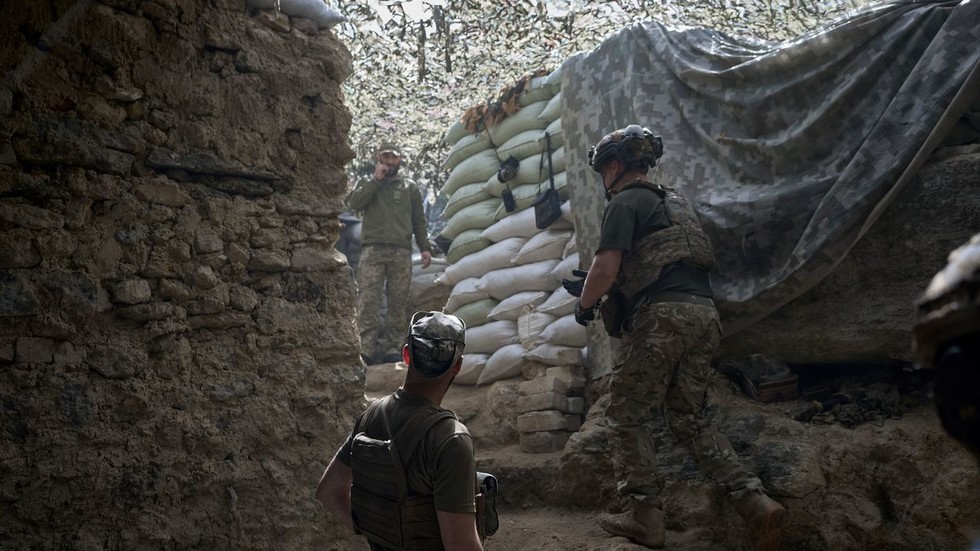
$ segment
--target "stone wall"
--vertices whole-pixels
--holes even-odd
[[[241,0],[54,1],[22,3],[0,17],[0,211],[0,549],[342,549],[351,542],[312,499],[317,479],[363,402],[363,376],[352,322],[356,294],[343,257],[333,249],[346,179],[342,168],[353,155],[347,144],[350,116],[342,102],[340,85],[352,69],[349,53],[331,32],[304,21],[247,12]]]

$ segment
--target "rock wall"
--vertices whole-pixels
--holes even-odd
[[[343,549],[351,546],[338,525],[327,521],[312,496],[318,477],[361,406],[364,374],[358,359],[358,337],[351,322],[356,295],[343,257],[334,250],[345,180],[343,165],[354,156],[347,144],[350,116],[342,102],[340,85],[352,69],[349,51],[331,33],[303,20],[247,12],[241,0],[103,0],[29,2],[4,10],[0,27],[0,227],[0,549]]]
[[[754,325],[723,340],[719,353],[720,360],[744,358],[754,353],[762,353],[790,363],[915,362],[911,333],[915,318],[915,302],[935,273],[945,266],[948,253],[980,231],[980,195],[977,190],[980,167],[980,144],[940,149],[914,178],[830,275],[813,288]]]

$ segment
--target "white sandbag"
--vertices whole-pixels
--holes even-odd
[[[524,358],[529,361],[558,366],[574,366],[581,365],[581,348],[547,344],[540,345],[529,352],[525,353]]]
[[[448,129],[446,134],[443,139],[444,143],[450,146],[455,145],[460,139],[467,135],[466,125],[464,123],[461,118],[456,118]]]
[[[530,82],[518,99],[518,105],[526,105],[549,100],[560,90],[560,79],[556,81],[550,74],[532,78]]]
[[[549,121],[549,123],[556,120],[560,117],[561,97],[561,91],[559,90],[548,102],[545,108],[538,117],[540,119]]]
[[[450,219],[461,209],[492,197],[489,193],[484,190],[485,182],[477,182],[460,186],[449,198],[443,210],[442,217],[446,220]]]
[[[545,132],[549,133],[552,137],[552,144],[553,148],[561,147],[564,143],[563,139],[561,119],[559,118],[553,121],[545,128]],[[555,141],[556,136],[561,143]]]
[[[535,216],[533,210],[526,210],[515,213],[500,220],[482,232],[482,236],[492,241],[497,242],[510,238],[517,237],[527,239],[535,235],[541,231],[535,226]],[[565,222],[563,227],[557,222],[552,225],[551,229],[566,229],[570,226]]]
[[[575,279],[575,277],[572,273],[573,270],[579,269],[579,256],[577,252],[561,260],[551,273],[556,282],[560,284],[562,279]]]
[[[479,278],[471,277],[462,280],[455,285],[452,290],[443,311],[450,314],[458,310],[461,306],[485,299],[489,298],[489,295],[484,291],[477,288]]]
[[[533,129],[542,130],[550,124],[551,120],[544,120],[537,118],[547,105],[547,101],[539,101],[528,104],[523,104],[519,110],[490,127],[473,134],[463,136],[454,144],[441,168],[452,171],[468,158],[484,151],[490,151],[522,132]]]
[[[482,232],[479,228],[461,231],[452,241],[446,254],[446,261],[451,264],[457,262],[464,257],[482,250],[493,244],[490,240],[482,237]],[[448,269],[447,265],[443,270]]]
[[[563,251],[563,258],[566,258],[574,254],[578,254],[577,240],[574,232],[572,236],[568,241]],[[590,260],[583,269],[587,269],[591,263]]]
[[[454,384],[471,385],[476,385],[489,357],[487,354],[471,354],[467,351],[463,356],[460,372],[453,381]]]
[[[549,272],[559,263],[556,258],[535,263],[512,267],[499,269],[484,274],[480,279],[478,287],[487,291],[493,299],[502,300],[522,291],[553,291],[555,284]]]
[[[555,69],[550,72],[545,78],[543,82],[548,85],[556,86],[560,89],[562,73],[562,65],[558,65]]]
[[[550,187],[550,182],[547,181],[540,184],[528,184],[522,185],[512,188],[512,192],[517,212],[528,210],[532,210],[533,204],[539,193]],[[562,172],[555,175],[554,184],[559,197],[559,201],[565,201],[569,195],[569,190],[566,184],[566,173]],[[505,211],[502,202],[495,213],[495,219],[499,221],[507,217],[512,214]],[[566,228],[570,227],[570,223],[559,216],[559,218],[548,228]]]
[[[566,200],[561,205],[562,218],[574,224],[574,221],[571,204],[571,200]]]
[[[523,291],[515,294],[502,300],[488,315],[489,318],[495,320],[506,320],[515,322],[524,307],[533,307],[541,303],[549,297],[550,293],[546,291]]]
[[[543,131],[539,129],[533,129],[519,133],[497,148],[497,152],[501,159],[507,159],[510,155],[516,158],[520,161],[533,155],[537,155],[541,153],[545,150],[546,144]]]
[[[453,312],[453,314],[463,320],[467,327],[467,329],[480,326],[488,322],[487,314],[497,305],[498,301],[491,299],[478,300],[478,301],[463,305]]]
[[[518,343],[509,345],[501,348],[492,354],[488,360],[478,380],[479,385],[488,384],[498,380],[513,378],[521,375],[523,366],[525,362],[523,358],[524,350],[522,346]]]
[[[460,209],[447,223],[445,227],[440,231],[440,235],[450,239],[453,239],[463,231],[474,229],[484,230],[495,222],[494,218],[497,208],[502,204],[499,198],[491,198]]]
[[[540,336],[545,328],[558,319],[558,316],[538,311],[529,307],[525,307],[521,312],[517,320],[518,334],[518,338],[525,350],[529,351],[546,342]]]
[[[437,281],[446,285],[455,285],[458,281],[470,277],[480,277],[488,272],[510,266],[509,260],[523,245],[528,239],[521,237],[514,237],[500,240],[482,250],[462,258],[453,264],[449,265]]]
[[[328,6],[321,0],[247,0],[246,4],[250,7],[260,9],[277,9],[286,15],[314,20],[320,28],[330,28],[339,23],[347,21],[347,18],[338,11]]]
[[[553,230],[549,229],[541,231],[530,238],[521,249],[510,259],[511,265],[522,265],[550,259],[560,259],[563,250],[572,233],[568,230]]]
[[[546,328],[542,332],[541,336],[548,344],[580,348],[587,345],[587,337],[586,328],[575,321],[574,314],[570,314],[560,318]]]
[[[535,308],[535,311],[552,315],[559,317],[574,313],[575,302],[579,299],[568,293],[564,288],[560,286],[542,303]]]
[[[516,321],[490,321],[485,324],[473,328],[467,327],[465,336],[466,344],[465,353],[492,354],[504,346],[519,343]]]
[[[467,157],[452,169],[441,190],[445,194],[450,196],[458,189],[467,184],[485,182],[496,173],[499,167],[499,160],[493,150],[485,150]]]

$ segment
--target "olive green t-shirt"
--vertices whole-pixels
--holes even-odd
[[[619,249],[630,255],[634,242],[640,238],[654,232],[669,227],[670,223],[663,198],[648,188],[640,187],[633,187],[617,193],[606,206],[601,226],[599,244],[596,251]],[[679,262],[665,266],[658,279],[649,283],[656,285],[648,289],[647,296],[665,292],[688,293],[712,298],[709,276],[706,271],[695,266]]]
[[[453,513],[475,513],[476,474],[472,438],[465,426],[454,418],[447,418],[439,421],[430,428],[406,466],[409,496],[433,496],[436,510]],[[363,414],[358,418],[353,430],[339,452],[338,459],[345,465],[350,466],[353,437],[364,431],[368,437],[380,440],[390,440],[406,422],[418,411],[423,408],[438,407],[431,401],[400,388],[385,399],[371,426],[362,426]]]

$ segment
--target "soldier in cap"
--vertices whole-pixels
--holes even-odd
[[[323,474],[316,492],[317,499],[344,524],[367,537],[373,551],[409,549],[423,551],[459,550],[466,551],[483,550],[476,524],[476,474],[472,439],[468,430],[451,412],[440,405],[451,383],[460,370],[465,342],[465,325],[460,318],[439,312],[418,312],[412,318],[402,355],[408,369],[403,387],[368,407],[357,420],[347,440],[336,453]]]
[[[654,442],[648,429],[654,408],[660,408],[674,438],[691,452],[704,472],[725,489],[735,508],[755,532],[757,549],[773,549],[778,545],[785,509],[767,496],[759,479],[742,464],[728,440],[705,419],[710,361],[722,335],[719,317],[712,298],[708,272],[713,263],[713,250],[689,201],[670,187],[651,183],[647,173],[664,153],[661,139],[637,124],[605,135],[589,152],[589,164],[599,175],[608,203],[603,217],[597,251],[583,280],[563,280],[566,290],[580,298],[575,307],[575,320],[584,325],[595,319],[598,309],[608,334],[622,339],[618,359],[610,374],[611,401],[605,415],[618,490],[625,503],[623,514],[600,514],[599,525],[609,533],[626,537],[651,549],[665,546],[664,510],[660,494],[663,482],[657,473]]]
[[[402,156],[398,147],[393,143],[385,142],[378,147],[376,153],[377,162],[372,177],[360,182],[347,197],[347,204],[351,209],[362,213],[361,232],[361,250],[357,274],[358,292],[357,312],[363,358],[368,365],[377,361],[398,361],[401,357],[397,347],[404,332],[404,320],[408,319],[408,300],[412,278],[412,264],[411,253],[413,236],[421,254],[423,269],[431,264],[431,251],[421,193],[415,184],[399,175]],[[387,303],[387,315],[382,317],[382,299]]]

